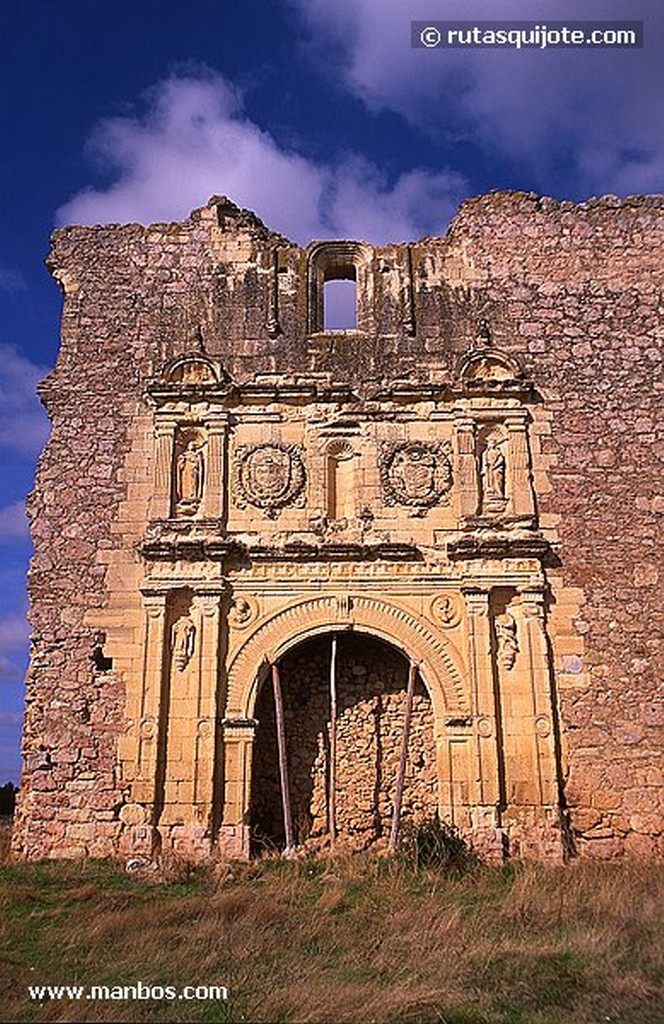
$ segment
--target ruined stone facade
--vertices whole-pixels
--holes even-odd
[[[36,551],[30,574],[33,634],[24,747],[25,767],[13,848],[22,857],[155,856],[172,848],[187,857],[238,856],[283,840],[270,667],[280,668],[296,842],[324,843],[329,823],[329,674],[331,636],[338,637],[336,799],[338,839],[364,848],[389,831],[410,662],[418,666],[402,813],[413,822],[439,812],[488,856],[655,855],[660,839],[656,650],[659,585],[657,522],[664,500],[658,492],[657,326],[661,287],[661,200],[652,198],[594,200],[579,206],[519,193],[498,193],[465,202],[446,237],[381,247],[352,242],[319,242],[301,249],[225,199],[214,199],[183,223],[64,229],[55,233],[49,264],[65,295],[61,356],[40,391],[54,426],[29,505]],[[325,283],[336,278],[357,282],[357,325],[352,331],[325,330]]]

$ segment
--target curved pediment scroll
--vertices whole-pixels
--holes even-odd
[[[161,376],[162,383],[204,386],[212,386],[230,383],[230,377],[220,365],[208,357],[199,352],[179,357],[167,365]]]
[[[522,382],[524,376],[523,371],[516,359],[496,349],[483,348],[475,350],[464,357],[458,369],[458,377],[464,385],[474,385],[481,384],[498,386],[510,382]]]

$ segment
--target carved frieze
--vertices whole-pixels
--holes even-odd
[[[405,505],[422,514],[432,506],[448,503],[452,484],[452,470],[448,444],[417,441],[409,441],[396,444],[386,442],[382,444],[379,461],[383,498],[387,505]]]
[[[299,445],[271,442],[238,449],[234,476],[234,498],[238,507],[243,508],[248,504],[261,509],[271,518],[275,518],[284,507],[295,503],[302,494],[306,479],[306,473]]]

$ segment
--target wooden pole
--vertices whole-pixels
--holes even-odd
[[[271,667],[274,698],[280,779],[285,839],[286,846],[284,851],[287,856],[294,847],[288,771],[282,693],[279,671],[276,663]]]
[[[393,854],[396,850],[400,825],[404,784],[406,770],[413,701],[417,674],[417,665],[411,661],[409,668],[406,702],[399,764],[393,806],[393,815],[388,850]]]
[[[337,656],[337,634],[332,634],[330,669],[329,683],[330,687],[330,754],[329,777],[329,823],[330,845],[334,847],[336,839],[336,804],[335,799],[336,777],[337,742],[337,701],[336,678]]]

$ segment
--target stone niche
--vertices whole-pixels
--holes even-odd
[[[509,193],[468,202],[445,238],[380,247],[348,241],[296,246],[219,197],[180,224],[66,229],[55,234],[50,265],[66,291],[62,347],[56,368],[40,389],[54,425],[29,506],[36,547],[30,581],[34,637],[25,730],[25,770],[13,843],[21,857],[119,856],[146,864],[174,852],[192,860],[253,856],[292,844],[307,850],[385,846],[392,827],[409,688],[413,695],[400,816],[414,827],[438,814],[487,858],[652,855],[659,849],[650,619],[658,578],[651,550],[656,503],[644,383],[646,346],[628,375],[618,371],[636,338],[652,334],[656,261],[644,226],[661,208],[654,198],[578,206]],[[325,329],[325,283],[339,278],[356,282],[357,324],[351,331]],[[619,457],[611,434],[621,424]]]

